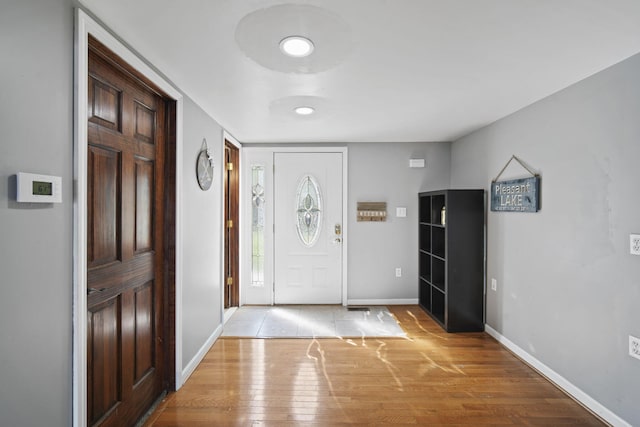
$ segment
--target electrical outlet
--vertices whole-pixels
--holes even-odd
[[[639,338],[629,335],[629,355],[635,358],[640,359],[640,338]]]
[[[497,291],[497,280],[493,278],[491,280],[491,290],[496,291]]]
[[[401,268],[396,268],[395,271],[395,276],[399,278],[400,277],[402,276],[402,272]]]
[[[636,234],[630,234],[630,254],[636,255],[640,255],[640,235]]]

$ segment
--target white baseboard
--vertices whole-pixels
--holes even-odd
[[[237,307],[231,307],[229,308],[224,310],[223,319],[223,324],[227,324],[226,323],[236,311],[239,308]]]
[[[347,300],[347,305],[356,305],[360,306],[369,305],[418,305],[418,299],[416,298],[414,299],[353,299]]]
[[[485,323],[485,331],[505,347],[560,388],[595,414],[610,424],[615,427],[631,427],[631,425],[584,392],[570,382],[552,369],[541,362],[533,356],[489,326]]]
[[[182,371],[181,383],[184,384],[197,367],[202,360],[215,342],[220,336],[222,332],[222,325],[219,325],[214,331],[212,335],[208,338],[200,349],[196,354]]]

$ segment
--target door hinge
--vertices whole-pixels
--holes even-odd
[[[226,224],[227,228],[233,228],[233,220],[227,220],[227,223]]]
[[[227,163],[226,164],[226,170],[228,171],[232,171],[234,168],[233,163],[229,162]]]
[[[227,278],[226,284],[229,286],[231,286],[233,283],[233,278],[230,276],[228,277]]]

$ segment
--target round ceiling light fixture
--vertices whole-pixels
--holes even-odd
[[[312,114],[316,111],[313,107],[307,106],[301,106],[294,108],[294,112],[299,115],[303,116],[307,116]]]
[[[300,58],[308,56],[312,53],[314,49],[314,45],[312,41],[306,37],[298,36],[290,36],[285,38],[280,41],[280,48],[283,53],[291,57]]]

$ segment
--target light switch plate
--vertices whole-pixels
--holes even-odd
[[[410,160],[409,164],[410,168],[424,168],[425,166],[425,159],[421,159],[415,158],[417,159],[410,159]]]
[[[407,211],[406,207],[397,207],[396,210],[396,217],[406,217],[407,215]]]

